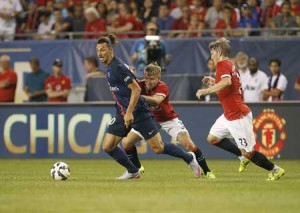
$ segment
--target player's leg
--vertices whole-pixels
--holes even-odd
[[[135,145],[137,142],[142,140],[143,139],[139,132],[135,130],[132,128],[131,130],[125,138],[123,138],[122,143],[122,145],[125,151],[127,156],[132,163],[138,168],[139,168],[140,172],[144,172],[144,168],[142,166],[138,157],[137,150],[136,146]]]
[[[216,121],[211,128],[209,134],[207,138],[207,141],[211,144],[216,146],[222,149],[234,154],[239,157],[240,156],[242,156],[242,154],[240,150],[232,140],[231,137],[230,133],[227,127],[227,121],[223,114],[216,120]]]
[[[166,154],[175,157],[183,159],[189,166],[192,170],[194,174],[197,178],[201,176],[201,169],[196,159],[195,153],[191,152],[187,153],[179,147],[174,144],[170,143],[163,143],[162,140],[160,133],[158,132],[156,135],[151,138],[146,140],[149,145],[154,152],[158,154]]]
[[[169,121],[160,123],[162,127],[162,129],[166,131],[172,138],[176,138],[177,140],[185,149],[186,150],[194,153],[196,157],[198,163],[202,169],[205,175],[209,178],[216,178],[215,176],[208,167],[205,158],[202,153],[202,152],[195,144],[192,140],[188,131],[180,119],[176,118]]]
[[[195,176],[199,177],[201,174],[201,169],[196,160],[194,153],[188,153],[183,150],[177,146],[171,143],[163,143],[160,133],[159,132],[160,126],[151,116],[151,118],[144,120],[144,121],[137,124],[134,124],[133,128],[140,132],[141,136],[142,135],[149,145],[151,147],[152,151],[158,154],[167,154],[171,156],[183,159],[190,167],[193,171],[195,175]]]
[[[117,146],[123,137],[127,135],[128,131],[120,118],[118,119],[113,118],[106,132],[102,146],[103,150],[106,152],[112,157],[120,164],[124,167],[126,168],[127,172],[123,175],[118,178],[119,179],[127,179],[136,178],[140,177],[140,173],[137,167],[135,167],[133,163],[129,160],[124,151]]]
[[[244,156],[256,165],[267,170],[271,172],[269,176],[270,180],[275,180],[279,179],[283,174],[284,176],[284,170],[276,165],[275,165],[261,153],[257,151],[254,150],[255,143],[256,143],[254,134],[253,129],[252,117],[252,113],[247,114],[249,115],[243,117],[240,119],[234,121],[230,121],[228,125],[228,127],[238,146],[240,148],[243,155]]]

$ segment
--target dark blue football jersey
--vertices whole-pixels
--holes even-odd
[[[128,85],[136,79],[134,75],[130,70],[127,64],[124,63],[121,59],[114,57],[110,63],[107,70],[107,77],[108,85],[113,97],[116,102],[115,106],[118,114],[124,116],[128,107],[130,101],[131,93],[131,89],[128,88]],[[152,116],[151,112],[149,110],[148,105],[145,100],[142,96],[140,96],[137,104],[133,112],[133,117],[134,115],[135,122]]]

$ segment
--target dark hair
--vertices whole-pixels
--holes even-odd
[[[291,9],[291,3],[288,1],[284,1],[281,6],[281,9],[284,5],[288,5]]]
[[[43,16],[47,18],[49,18],[51,15],[50,11],[46,10],[42,10],[41,12],[41,16]]]
[[[40,65],[39,59],[36,57],[32,57],[29,62],[32,64],[34,64],[38,66]]]
[[[93,56],[89,56],[85,58],[85,60],[92,64],[96,67],[100,66],[99,65],[97,58]]]
[[[71,6],[67,8],[67,11],[70,13],[74,14],[75,9],[74,6]]]
[[[110,34],[104,37],[99,38],[97,42],[97,44],[99,44],[106,43],[107,45],[108,46],[112,48],[117,45],[118,45],[118,38],[117,36],[113,34]]]
[[[273,62],[276,63],[280,68],[281,64],[281,61],[279,59],[275,58],[274,59],[270,59],[269,64],[270,66],[272,62],[273,64]]]

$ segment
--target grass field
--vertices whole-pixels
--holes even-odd
[[[142,160],[146,171],[140,180],[118,181],[113,179],[122,174],[123,169],[112,160],[62,160],[71,166],[71,178],[66,181],[53,181],[50,176],[50,168],[56,160],[0,160],[0,213],[13,212],[98,212],[157,212],[249,212],[253,213],[264,212],[300,212],[300,174],[299,167],[300,161],[278,161],[276,162],[286,170],[286,175],[280,180],[272,182],[266,182],[267,172],[251,164],[244,173],[237,173],[239,160],[210,160],[209,164],[218,178],[214,180],[208,180],[204,178],[195,178],[192,173],[183,162],[176,160]]]

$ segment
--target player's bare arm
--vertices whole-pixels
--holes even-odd
[[[209,94],[218,92],[222,90],[228,86],[230,86],[232,82],[231,83],[231,78],[229,77],[225,77],[223,78],[216,84],[211,87],[204,89],[199,89],[196,94],[196,95],[199,100],[201,96],[204,96]]]
[[[165,100],[165,96],[160,95],[156,94],[152,96],[143,96],[148,104],[151,106],[156,106],[160,104],[161,102]]]
[[[138,101],[141,91],[141,89],[137,82],[134,79],[133,82],[128,85],[128,88],[131,89],[131,95],[129,104],[126,112],[124,116],[124,119],[125,125],[127,128],[129,127],[132,122],[133,124],[134,119],[133,114],[132,114],[135,107]]]
[[[215,83],[215,79],[213,77],[209,76],[204,76],[204,78],[202,80],[203,83],[207,85],[214,85]]]

